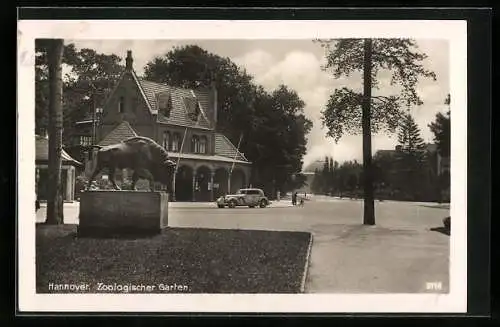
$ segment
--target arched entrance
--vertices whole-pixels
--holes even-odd
[[[192,186],[193,172],[192,168],[188,166],[180,166],[177,172],[175,183],[175,197],[176,201],[191,201],[192,199],[193,190]]]
[[[220,168],[215,171],[214,180],[214,198],[216,199],[219,197],[228,193],[228,180],[229,174],[226,168]]]
[[[194,199],[196,201],[207,202],[211,201],[211,191],[209,187],[211,172],[209,168],[205,166],[201,166],[196,171]]]
[[[238,191],[238,189],[247,187],[246,186],[245,175],[243,171],[240,169],[236,169],[232,171],[230,187],[231,194],[233,194]]]

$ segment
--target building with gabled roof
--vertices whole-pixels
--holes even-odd
[[[214,85],[209,88],[186,89],[146,80],[137,76],[133,68],[132,51],[127,51],[125,70],[104,105],[96,129],[96,143],[103,146],[116,143],[133,136],[143,136],[151,138],[166,149],[172,159],[177,162],[174,190],[175,200],[180,201],[212,201],[217,197],[230,191],[234,192],[239,188],[246,187],[250,179],[251,163],[225,135],[216,132],[217,118],[217,91]],[[76,123],[77,135],[82,145],[89,145],[88,140],[95,121],[91,119],[84,119]],[[91,162],[87,164],[86,173],[90,174]]]
[[[48,169],[49,153],[49,142],[47,136],[35,135],[35,145],[36,155],[35,159],[36,187],[37,200],[42,201],[46,201],[48,197],[48,187],[49,173]],[[75,194],[76,168],[82,166],[80,162],[71,157],[63,148],[61,154],[62,163],[61,170],[61,179],[62,193],[64,201],[70,202],[74,200]]]

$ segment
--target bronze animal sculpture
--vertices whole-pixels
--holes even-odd
[[[129,169],[133,170],[132,181],[132,189],[136,191],[136,183],[141,178],[148,179],[151,191],[154,191],[154,181],[159,182],[167,187],[167,192],[171,192],[173,177],[176,163],[169,159],[167,151],[153,140],[149,138],[137,136],[129,138],[119,143],[107,146],[101,146],[93,145],[99,149],[97,153],[95,168],[88,182],[87,191],[96,177],[103,169],[107,169],[109,173],[109,179],[115,189],[120,191],[120,187],[116,183],[114,175],[116,169]]]

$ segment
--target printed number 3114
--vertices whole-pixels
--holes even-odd
[[[441,290],[442,288],[442,283],[440,282],[427,282],[426,285],[426,289],[429,290]]]

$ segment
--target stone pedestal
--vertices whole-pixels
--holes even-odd
[[[81,194],[78,233],[79,236],[95,236],[148,235],[160,233],[160,231],[168,226],[168,194],[164,192],[138,191],[120,190],[122,191],[108,190],[102,190],[98,191],[86,191]]]

